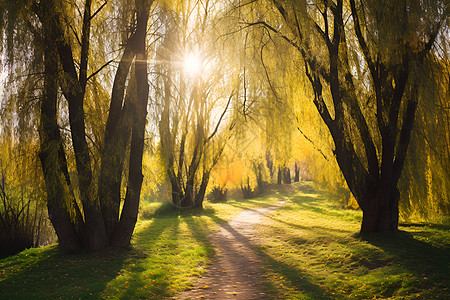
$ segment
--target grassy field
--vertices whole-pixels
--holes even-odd
[[[292,196],[287,204],[268,217],[268,221],[258,225],[260,234],[260,251],[267,261],[266,271],[271,282],[268,289],[279,294],[281,298],[292,299],[450,299],[450,227],[425,224],[401,224],[399,232],[379,234],[362,237],[357,234],[360,226],[362,215],[361,211],[352,211],[339,209],[329,200],[330,196],[314,189],[307,183],[298,184],[299,192]]]
[[[217,229],[217,225],[231,219],[244,209],[269,206],[287,197],[289,201],[265,219],[258,227],[259,251],[267,263],[265,270],[270,283],[266,289],[284,299],[370,299],[374,298],[423,299],[449,299],[450,228],[445,226],[434,226],[419,224],[404,224],[397,233],[361,237],[355,234],[360,228],[361,212],[337,209],[327,194],[313,189],[310,183],[301,183],[269,192],[259,197],[248,200],[231,200],[224,204],[206,203],[203,212],[175,213],[167,203],[144,203],[131,247],[122,250],[110,249],[101,253],[64,254],[54,246],[27,250],[17,255],[0,260],[0,299],[40,299],[57,298],[162,299],[189,288],[193,279],[201,274],[214,252],[207,238],[208,234]]]

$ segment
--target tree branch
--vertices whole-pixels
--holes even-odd
[[[213,133],[205,140],[205,144],[211,140],[212,138],[217,132],[223,118],[226,113],[231,102],[231,100],[235,93],[235,91],[233,90],[229,97],[227,104],[224,110],[221,115]]]
[[[303,135],[303,137],[313,145],[314,149],[318,151],[325,159],[325,160],[329,161],[329,160],[325,155],[322,150],[317,147],[316,146],[314,142],[307,136],[306,136],[300,128],[301,127],[297,126],[298,131]],[[297,118],[297,122],[299,122],[298,117]]]
[[[108,2],[107,0],[90,16],[90,20],[91,20],[105,7]]]
[[[394,173],[393,178],[393,182],[397,182],[399,180],[406,156],[408,146],[410,141],[412,128],[414,122],[418,101],[417,103],[417,98],[413,97],[408,103],[404,117],[401,131],[399,141],[395,155],[395,160],[393,166]]]
[[[114,61],[113,59],[109,61],[102,66],[96,71],[87,77],[86,81],[89,81],[92,77],[96,76],[99,72],[107,66]]]
[[[268,73],[267,68],[264,62],[263,56],[263,52],[264,48],[267,44],[266,42],[261,48],[260,56],[261,62],[263,66],[267,80],[272,91],[274,95],[277,102],[279,102],[279,99],[275,89],[274,86],[273,86]]]
[[[258,25],[262,25],[271,31],[277,34],[286,41],[293,46],[299,50],[301,50],[300,46],[296,44],[293,40],[289,39],[288,37],[284,35],[273,27],[268,24],[264,21],[256,21],[258,22],[247,23],[249,22],[244,23],[248,26],[245,27],[248,27]]]
[[[436,25],[434,31],[431,33],[429,41],[426,43],[424,48],[421,52],[422,56],[426,52],[430,50],[436,39],[443,22],[447,17],[449,13],[450,7],[450,5],[443,14],[442,17]]]
[[[73,32],[76,39],[79,45],[81,46],[82,43],[81,42],[80,38],[79,38],[77,33],[71,24],[68,24],[69,27],[72,31]]]
[[[92,0],[86,0],[85,5],[83,19],[82,33],[81,42],[81,52],[80,57],[81,55],[80,63],[79,80],[81,89],[84,97],[87,80],[87,71],[89,55],[89,48],[91,20],[91,6]]]
[[[355,0],[350,0],[351,9],[354,22],[354,26],[356,35],[358,40],[358,42],[363,52],[363,54],[367,63],[372,76],[374,80],[376,83],[375,79],[377,76],[376,68],[372,58],[371,57],[369,49],[365,40],[362,34],[361,29],[359,18],[358,14],[356,9]]]

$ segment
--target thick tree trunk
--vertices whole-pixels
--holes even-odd
[[[37,12],[42,22],[46,48],[44,52],[45,62],[44,91],[41,107],[40,142],[41,142],[40,157],[47,189],[49,215],[58,236],[61,247],[74,253],[82,249],[99,250],[110,244],[117,246],[128,246],[137,218],[142,178],[142,162],[148,94],[147,69],[145,50],[145,39],[149,10],[153,0],[137,0],[138,24],[136,31],[129,40],[121,63],[118,68],[113,88],[112,98],[105,140],[105,151],[102,158],[102,169],[99,182],[99,198],[95,194],[94,181],[91,166],[91,160],[86,137],[83,102],[87,80],[87,72],[90,26],[91,17],[90,12],[91,0],[86,0],[81,42],[82,46],[79,76],[76,69],[70,44],[66,42],[62,25],[62,17],[56,1],[42,1]],[[58,84],[59,82],[69,105],[69,118],[76,163],[81,201],[83,205],[83,216],[76,202],[68,173],[62,138],[59,133],[57,121],[57,108]],[[131,152],[127,193],[119,223],[120,185],[128,138],[132,126]],[[126,79],[133,59],[136,54],[137,99],[131,109],[129,104],[131,97],[125,100],[126,105],[122,106]],[[58,62],[62,67],[65,76],[64,80],[58,81]],[[129,114],[132,109],[134,114],[132,118]],[[133,125],[127,122],[132,119]],[[114,239],[109,238],[114,234]]]
[[[82,246],[77,229],[81,231],[83,226],[78,207],[73,207],[72,217],[69,209],[71,204],[75,204],[66,167],[64,164],[66,160],[63,147],[63,141],[59,132],[59,128],[57,123],[58,67],[58,62],[56,50],[55,37],[50,35],[52,24],[54,20],[51,18],[43,22],[45,47],[44,52],[44,87],[43,96],[41,102],[39,135],[40,133],[40,151],[39,156],[41,161],[47,193],[47,204],[49,217],[54,227],[59,240],[60,246],[70,252],[76,252],[80,250]]]
[[[187,171],[185,187],[183,196],[180,200],[180,203],[177,205],[181,208],[191,208],[196,206],[196,197],[198,192],[196,184],[195,175],[197,172],[203,155],[204,145],[204,141],[202,138],[198,138],[195,146],[193,155]],[[178,178],[181,182],[184,178]],[[175,198],[172,199],[175,200]]]
[[[398,203],[400,194],[397,188],[392,191],[385,190],[381,187],[375,198],[371,202],[370,200],[371,206],[367,209],[363,210],[363,219],[361,229],[361,233],[364,234],[376,232],[390,231],[394,231],[398,230]]]
[[[85,11],[83,21],[82,52],[80,71],[80,76],[78,76],[75,65],[70,44],[65,39],[64,32],[59,9],[58,4],[51,1],[46,1],[41,4],[42,13],[41,18],[43,22],[49,24],[49,28],[45,32],[53,34],[53,39],[52,43],[55,48],[55,60],[58,56],[64,73],[64,80],[59,81],[64,95],[68,102],[69,112],[69,120],[78,176],[78,188],[83,206],[85,224],[85,228],[83,237],[85,246],[90,249],[97,250],[104,248],[108,244],[99,206],[94,191],[89,148],[86,139],[85,121],[83,104],[84,100],[86,81],[86,74],[88,55],[90,24],[90,10],[91,0],[85,1]],[[54,78],[58,78],[57,72]]]
[[[277,178],[277,184],[280,185],[282,184],[282,171],[281,167],[278,167]]]
[[[289,1],[271,0],[282,16],[287,26],[300,42],[295,44],[303,58],[305,65],[305,71],[314,91],[314,103],[322,119],[328,128],[335,144],[335,156],[347,184],[363,211],[362,233],[397,230],[398,224],[398,206],[399,194],[397,186],[403,167],[409,143],[417,105],[417,89],[415,81],[409,82],[410,66],[413,61],[423,63],[423,58],[430,52],[445,18],[439,20],[426,43],[419,43],[414,46],[398,44],[400,50],[394,54],[399,56],[393,59],[388,55],[386,60],[380,53],[380,49],[366,40],[364,33],[367,28],[365,15],[360,23],[358,9],[354,0],[349,0],[354,31],[363,57],[370,74],[372,83],[371,90],[376,103],[376,111],[372,119],[377,127],[375,133],[367,126],[370,120],[359,106],[363,103],[355,91],[354,78],[352,74],[346,47],[344,8],[347,4],[342,0],[336,0],[331,3],[324,1],[326,13],[322,14],[324,23],[332,24],[333,34],[328,32],[328,25],[323,32],[320,26],[309,14],[305,2],[300,3],[297,11],[310,20],[316,27],[327,51],[327,70],[323,73],[323,64],[316,63],[322,59],[310,54],[313,50],[299,24],[295,6],[286,7]],[[323,82],[331,93],[332,103],[326,103],[323,97]],[[332,106],[334,118],[327,107]]]
[[[125,93],[126,83],[135,53],[131,50],[131,45],[127,44],[115,75],[111,97],[110,109],[105,131],[104,148],[103,147],[99,183],[99,189],[98,196],[100,204],[106,232],[109,239],[111,238],[119,221],[119,214],[121,197],[120,190],[126,153],[126,148],[129,142],[129,138],[131,131],[131,123],[133,118],[130,106],[131,98],[136,96],[131,87],[127,94],[123,108],[122,105]],[[130,80],[129,87],[133,86],[133,80]]]
[[[192,178],[188,178],[188,180],[186,182],[185,190],[185,194],[181,204],[182,207],[191,207],[195,206],[195,200],[196,188],[196,183],[193,177]],[[196,173],[196,169],[193,173],[194,174]]]
[[[142,162],[144,146],[145,129],[146,121],[149,90],[147,71],[147,57],[145,47],[145,42],[149,11],[151,5],[151,1],[145,1],[137,2],[138,15],[137,16],[137,27],[135,35],[135,49],[136,53],[135,68],[135,72],[137,92],[137,100],[133,107],[134,116],[132,130],[129,171],[129,175],[126,195],[119,223],[111,242],[112,246],[118,246],[123,247],[129,245],[135,226],[137,220],[143,176],[142,171]]]

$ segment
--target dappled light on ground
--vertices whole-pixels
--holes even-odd
[[[358,234],[362,212],[338,209],[326,193],[311,190],[310,186],[300,186],[300,192],[293,197],[288,205],[279,209],[266,222],[259,224],[260,240],[260,250],[268,259],[269,266],[267,270],[273,288],[286,298],[293,299],[305,297],[312,299],[325,298],[338,299],[345,298],[358,299],[398,297],[407,299],[436,297],[444,299],[448,292],[449,277],[447,273],[450,261],[448,235],[448,229],[439,231],[427,227],[422,234],[431,236],[428,243],[421,242],[421,237],[409,227],[401,227],[401,232],[370,235],[362,237]],[[441,246],[432,246],[431,239],[439,241]],[[312,281],[316,287],[311,286]]]
[[[264,216],[286,203],[288,197],[272,197],[270,198],[280,200],[272,206],[255,209],[250,208],[243,211],[236,217],[230,221],[221,225],[219,231],[212,234],[210,238],[216,249],[216,254],[204,275],[196,281],[192,290],[176,296],[175,299],[193,299],[197,298],[216,299],[233,299],[237,297],[240,299],[272,299],[273,295],[268,294],[264,289],[265,279],[261,271],[263,264],[261,258],[256,251],[256,246],[253,241],[255,233],[254,226],[261,221]]]
[[[260,296],[273,295],[286,299],[366,299],[371,298],[444,299],[449,295],[449,227],[420,224],[402,224],[400,232],[365,236],[358,235],[361,217],[361,211],[342,210],[329,195],[314,188],[311,183],[305,182],[270,190],[261,196],[246,200],[231,199],[225,203],[206,203],[204,211],[176,212],[166,203],[143,205],[146,210],[138,224],[130,247],[124,250],[110,249],[101,253],[86,253],[71,255],[63,253],[54,246],[27,250],[15,256],[0,260],[0,282],[1,298],[55,298],[158,299],[169,298],[183,291],[197,289],[196,296],[206,295],[208,291],[219,293],[219,288],[233,297],[252,285],[243,280],[241,288],[237,282],[227,287],[226,276],[220,277],[226,267],[217,267],[215,263],[226,256],[224,251],[235,252],[243,261],[228,261],[226,268],[230,275],[234,272],[245,274],[242,270],[243,263],[250,273],[247,280],[255,280],[255,287]],[[221,235],[234,242],[218,246],[217,237]],[[267,208],[287,199],[287,203],[268,213]],[[216,274],[212,281],[208,279],[208,271]]]

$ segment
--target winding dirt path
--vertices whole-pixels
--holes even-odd
[[[192,290],[180,294],[174,297],[174,299],[265,299],[272,299],[273,296],[264,293],[264,283],[265,279],[261,273],[262,262],[256,251],[252,241],[254,237],[254,225],[258,223],[263,216],[283,205],[288,200],[284,200],[277,203],[275,206],[253,210],[253,209],[244,210],[233,220],[221,226],[220,230],[214,234],[210,238],[216,249],[216,254],[204,275],[197,279]]]

